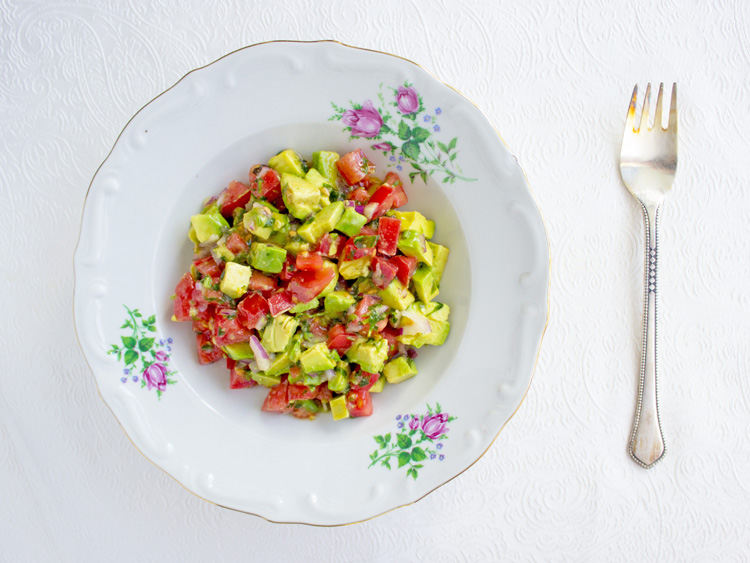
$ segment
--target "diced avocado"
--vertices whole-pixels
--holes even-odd
[[[324,176],[315,168],[310,168],[307,172],[304,177],[309,182],[314,185],[319,189],[325,187],[327,182]]]
[[[217,244],[215,248],[213,249],[213,253],[225,262],[229,262],[234,260],[235,254],[226,247],[226,240],[220,239]]]
[[[267,352],[281,352],[285,350],[296,330],[299,324],[296,318],[286,314],[281,314],[272,318],[272,320],[264,329],[261,343]]]
[[[258,203],[254,203],[251,209],[243,216],[243,225],[245,229],[261,239],[269,239],[273,230],[274,221],[273,212],[266,206]]]
[[[240,360],[253,358],[254,356],[253,352],[248,342],[239,342],[241,343],[230,344],[222,347],[222,349],[232,360]]]
[[[450,323],[446,321],[438,321],[427,317],[433,332],[425,334],[407,335],[402,335],[397,338],[399,342],[419,348],[425,344],[436,345],[442,345],[445,341],[449,333],[450,327]]]
[[[248,285],[251,275],[251,268],[234,262],[228,262],[222,275],[220,283],[220,290],[225,294],[232,298],[236,299],[247,293]]]
[[[412,278],[417,295],[420,300],[425,303],[429,303],[432,299],[438,295],[437,283],[435,279],[434,270],[432,267],[422,264],[415,272]]]
[[[322,175],[331,186],[335,186],[337,181],[338,173],[336,163],[340,158],[338,153],[327,151],[317,151],[312,154],[314,168]]]
[[[378,393],[382,392],[385,386],[386,382],[386,378],[384,377],[380,377],[377,381],[370,389],[370,393]]]
[[[346,207],[342,215],[335,226],[336,229],[350,237],[356,236],[367,222],[367,218],[363,215],[359,213],[352,207]]]
[[[415,211],[407,212],[400,212],[396,211],[391,214],[401,220],[401,231],[413,230],[425,235],[425,238],[431,239],[434,234],[434,222],[427,220],[425,216],[420,213]]]
[[[254,242],[250,248],[250,262],[253,267],[264,272],[271,273],[281,273],[286,259],[287,251],[279,247],[270,244]]]
[[[278,232],[288,232],[289,224],[289,218],[287,214],[284,214],[277,211],[272,211],[273,225],[272,224],[273,231]]]
[[[229,225],[223,217],[218,211],[214,212],[204,213],[191,216],[191,225],[195,232],[195,235],[200,244],[215,236],[217,240],[222,234],[222,228],[229,228]]]
[[[447,321],[449,317],[450,309],[448,305],[433,301],[432,303],[426,303],[416,302],[409,307],[409,310],[413,310],[436,321]]]
[[[413,230],[405,230],[399,235],[398,248],[404,255],[415,257],[422,262],[432,266],[433,262],[433,255],[432,248],[427,245],[424,234],[418,232]]]
[[[289,357],[290,362],[294,364],[298,362],[300,358],[301,354],[301,342],[302,338],[301,334],[297,333],[292,338],[287,346],[285,350],[285,354]]]
[[[282,198],[291,215],[298,219],[303,219],[319,209],[320,209],[320,192],[318,188],[303,178],[287,173],[282,173],[281,180]]]
[[[284,371],[278,372],[280,374],[271,375],[271,370],[274,366],[283,356],[276,359],[276,360],[269,370],[265,373],[261,372],[257,373],[252,373],[251,378],[261,385],[270,388],[281,383],[280,373],[285,373]]]
[[[300,361],[302,368],[305,373],[317,372],[335,368],[336,362],[331,352],[325,343],[321,342],[314,345],[301,354]]]
[[[334,314],[345,311],[355,303],[355,298],[349,293],[345,291],[334,291],[325,297],[325,312],[329,314]]]
[[[318,307],[320,303],[318,298],[313,298],[312,300],[306,303],[299,303],[290,309],[289,312],[294,314],[299,313],[313,309]]]
[[[289,379],[289,383],[294,384],[299,384],[304,385],[310,387],[315,387],[321,383],[320,373],[312,373],[308,374],[301,370],[299,370],[296,375],[290,375]]]
[[[433,265],[435,278],[435,282],[439,284],[447,262],[450,250],[447,247],[430,242],[426,244],[431,248],[433,255]]]
[[[290,149],[288,149],[281,152],[269,159],[268,164],[269,166],[281,174],[285,173],[292,174],[299,177],[304,177],[306,172],[307,165],[296,152]]]
[[[323,268],[331,268],[334,272],[334,276],[331,281],[321,292],[318,296],[320,298],[326,298],[329,294],[335,290],[339,277],[339,270],[336,264],[325,259],[323,263]]]
[[[384,339],[367,339],[359,337],[352,345],[345,355],[351,362],[359,364],[363,370],[372,373],[380,373],[383,369],[386,360],[388,355],[389,347],[388,342]]]
[[[341,395],[331,399],[329,405],[330,403],[331,412],[334,420],[340,420],[350,417],[346,403],[346,395]]]
[[[311,250],[311,245],[300,237],[296,236],[288,240],[288,241],[284,247],[286,251],[294,255],[296,255],[302,252]]]
[[[362,294],[374,294],[379,292],[381,290],[373,284],[370,278],[361,278],[358,282],[356,288],[357,293]]]
[[[333,230],[336,226],[344,212],[344,202],[335,202],[328,205],[315,215],[314,219],[304,225],[296,232],[307,241],[314,244],[325,234]]]
[[[349,388],[348,376],[348,372],[344,370],[336,369],[334,377],[328,381],[328,387],[332,392],[339,393],[346,393]]]
[[[378,294],[382,299],[384,304],[396,310],[404,310],[415,301],[415,297],[409,290],[404,287],[398,279],[394,279],[385,289],[379,291]]]
[[[191,226],[188,232],[188,237],[191,242],[193,242],[196,246],[200,244],[200,242],[197,236],[195,229],[191,223]]]
[[[373,258],[369,256],[364,256],[355,260],[347,260],[339,263],[339,272],[342,277],[347,280],[354,279],[361,276],[368,276],[370,272],[370,265]]]
[[[416,366],[413,360],[406,357],[402,356],[387,363],[383,370],[383,374],[388,383],[395,384],[409,379],[418,373]]]

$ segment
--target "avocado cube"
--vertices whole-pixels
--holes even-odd
[[[263,372],[255,373],[251,373],[251,378],[262,386],[270,388],[275,386],[281,383],[280,375],[269,375],[270,369],[264,374]],[[278,357],[275,363],[279,361]],[[273,363],[271,367],[273,369]],[[280,373],[284,373],[283,371]]]
[[[252,207],[243,217],[243,225],[245,229],[261,239],[269,239],[273,230],[274,221],[273,212],[267,207],[258,203],[254,203]]]
[[[330,261],[324,260],[323,264],[323,268],[331,268],[334,272],[334,276],[331,281],[321,292],[318,296],[320,298],[326,298],[329,294],[335,290],[339,277],[339,270],[336,264]]]
[[[424,234],[418,232],[413,230],[406,230],[399,235],[398,248],[405,255],[415,257],[420,261],[432,266],[433,262],[433,255],[432,248],[427,245]]]
[[[344,211],[344,202],[335,202],[328,205],[315,215],[314,219],[298,229],[297,233],[307,241],[313,244],[317,242],[323,235],[333,230],[341,218]]]
[[[250,359],[254,357],[253,352],[248,342],[239,342],[241,343],[230,344],[222,347],[222,349],[229,358],[236,360]]]
[[[226,266],[220,282],[220,290],[225,294],[232,298],[237,299],[241,297],[247,292],[249,282],[251,275],[251,268],[234,262],[229,262]]]
[[[442,345],[447,338],[450,328],[450,323],[446,321],[438,321],[427,317],[433,332],[424,334],[406,335],[402,335],[396,338],[399,342],[419,348],[426,344],[435,345]]]
[[[315,168],[310,168],[304,178],[319,189],[321,201],[321,206],[324,207],[331,203],[330,198],[331,186],[327,181]]]
[[[289,383],[294,384],[299,384],[304,385],[308,387],[315,387],[320,385],[321,381],[320,374],[316,372],[308,374],[301,370],[295,375],[289,375]]]
[[[378,393],[382,392],[385,386],[386,382],[386,378],[384,377],[380,377],[376,382],[370,389],[370,393]]]
[[[291,363],[294,364],[298,362],[300,358],[301,352],[301,345],[302,335],[297,332],[290,341],[285,350],[285,353],[288,357]]]
[[[325,312],[329,314],[336,314],[345,311],[355,303],[355,298],[349,293],[345,291],[334,291],[326,296],[324,304]]]
[[[429,303],[432,299],[438,295],[437,283],[435,279],[434,270],[431,266],[421,265],[415,272],[412,278],[415,290],[419,299],[424,303]]]
[[[338,173],[336,162],[340,159],[340,155],[338,153],[327,151],[315,151],[312,156],[313,167],[322,175],[331,186],[335,186],[337,181]]]
[[[190,241],[194,243],[196,246],[200,244],[200,240],[197,237],[197,235],[195,229],[192,225],[192,222],[188,232],[188,237]]]
[[[424,235],[429,239],[434,235],[434,222],[427,220],[425,216],[420,213],[415,211],[407,212],[400,212],[396,211],[392,214],[401,221],[401,231],[413,230]]]
[[[299,177],[304,177],[306,172],[306,164],[296,152],[290,148],[277,154],[268,161],[269,166],[281,174],[285,173],[292,174]]]
[[[439,284],[447,262],[448,256],[450,251],[447,247],[430,242],[426,244],[431,248],[433,255],[433,263],[435,282]]]
[[[291,254],[296,255],[302,252],[306,251],[310,251],[312,248],[311,244],[305,241],[299,236],[296,236],[292,238],[285,244],[284,249]]]
[[[305,373],[317,372],[335,368],[336,362],[332,356],[331,352],[325,343],[321,342],[316,344],[301,354],[300,361],[302,368]]]
[[[404,287],[398,279],[394,279],[385,289],[379,291],[378,294],[381,298],[384,304],[392,308],[400,311],[404,310],[415,301],[415,297],[409,290]]]
[[[222,234],[222,227],[229,228],[229,225],[220,213],[216,212],[194,215],[190,219],[192,228],[199,243],[203,243],[215,236],[217,240]]]
[[[320,303],[318,298],[313,298],[312,300],[306,303],[298,303],[288,311],[294,314],[304,312],[318,307]]]
[[[270,244],[254,242],[250,248],[250,262],[253,267],[264,272],[271,273],[281,273],[286,259],[287,251],[279,247]]]
[[[331,411],[334,421],[349,418],[349,414],[348,409],[346,403],[346,399],[345,395],[341,395],[331,399],[329,404],[330,404]]]
[[[383,369],[386,360],[387,360],[389,348],[388,342],[384,339],[367,339],[360,337],[353,344],[346,354],[351,362],[359,364],[362,369],[370,373],[380,373]]]
[[[340,262],[339,268],[339,272],[342,277],[347,280],[368,276],[370,272],[370,268],[372,257],[368,256],[364,256],[355,260],[348,260]]]
[[[450,309],[448,305],[434,301],[429,303],[416,302],[408,308],[413,311],[437,321],[447,321],[449,317]]]
[[[281,314],[272,318],[272,320],[264,329],[261,343],[267,352],[281,352],[285,350],[296,330],[299,324],[296,318],[286,314]]]
[[[287,173],[282,173],[281,180],[282,198],[291,215],[298,219],[304,219],[311,214],[320,208],[320,192],[318,188],[303,178]]]
[[[343,370],[336,369],[334,377],[328,381],[328,387],[332,392],[339,393],[345,393],[349,390],[348,376],[347,372]]]
[[[345,234],[350,237],[356,236],[367,222],[367,218],[363,215],[359,213],[352,207],[346,207],[340,219],[335,226],[335,229]]]
[[[234,260],[235,256],[233,252],[229,250],[226,246],[226,240],[220,239],[217,244],[215,248],[213,249],[213,253],[225,262],[229,262]]]
[[[413,360],[403,356],[402,356],[387,363],[384,368],[383,373],[388,383],[394,384],[402,382],[415,376],[418,372],[415,364]]]

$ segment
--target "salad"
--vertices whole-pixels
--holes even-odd
[[[262,387],[268,391],[261,410],[309,418],[329,410],[334,420],[372,415],[372,394],[416,376],[417,349],[425,345],[443,345],[450,331],[449,306],[435,301],[450,249],[432,241],[436,224],[417,211],[397,211],[409,201],[399,176],[389,171],[382,180],[375,177],[375,167],[360,148],[341,157],[333,151],[316,151],[308,162],[289,148],[272,157],[268,163],[251,167],[248,183],[233,181],[217,196],[206,201],[201,212],[190,217],[189,239],[195,244],[191,268],[176,285],[173,320],[192,322],[200,364],[207,364],[226,359],[231,389]]]

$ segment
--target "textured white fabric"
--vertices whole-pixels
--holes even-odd
[[[0,0],[0,186],[3,245],[0,274],[2,296],[0,402],[0,561],[190,561],[194,560],[311,561],[746,561],[750,550],[750,320],[750,184],[747,168],[750,115],[750,2],[609,2],[601,0],[500,2],[396,1],[369,2],[293,0],[246,2],[80,2]],[[528,397],[485,456],[464,473],[419,502],[362,524],[332,529],[282,525],[216,507],[191,495],[137,452],[99,396],[72,329],[73,255],[88,183],[127,121],[138,109],[186,73],[242,46],[272,39],[335,39],[348,44],[390,52],[417,62],[474,101],[488,116],[524,167],[547,224],[552,256],[551,318]],[[641,470],[627,455],[640,353],[643,250],[640,209],[621,183],[617,163],[626,107],[634,83],[678,81],[681,128],[678,176],[662,212],[660,290],[660,400],[668,454],[653,470]]]

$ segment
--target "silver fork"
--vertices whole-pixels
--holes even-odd
[[[651,84],[646,90],[640,124],[635,123],[636,104],[638,89],[636,84],[632,95],[628,111],[621,149],[620,170],[623,181],[631,193],[641,204],[644,216],[646,246],[644,288],[644,317],[641,366],[638,390],[638,398],[629,448],[630,454],[634,461],[645,468],[650,468],[663,457],[666,452],[659,415],[657,389],[657,302],[659,255],[659,211],[665,196],[672,186],[677,166],[678,125],[676,95],[676,84],[673,84],[667,129],[663,128],[662,113],[663,83],[659,88],[653,127],[649,127],[649,104]]]

